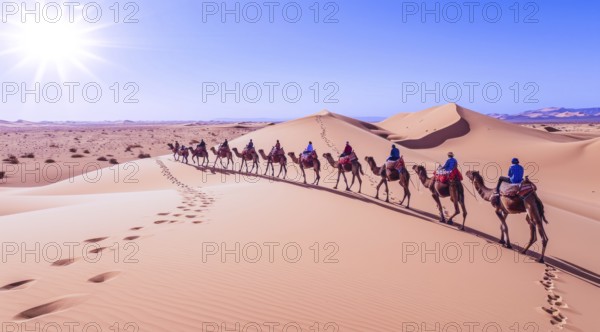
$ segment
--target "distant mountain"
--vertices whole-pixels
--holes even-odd
[[[489,116],[499,119],[511,122],[572,122],[587,122],[589,121],[600,122],[600,107],[592,108],[583,108],[579,109],[565,108],[552,107],[535,110],[531,110],[516,114],[489,114]]]

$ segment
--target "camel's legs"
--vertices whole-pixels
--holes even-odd
[[[407,207],[408,209],[410,205],[410,192],[407,186],[406,186],[401,182],[403,181],[399,181],[399,184],[402,186],[404,194],[402,201],[400,203],[401,206],[404,202],[406,198],[408,198]]]
[[[388,183],[387,179],[382,180],[384,181],[386,194],[386,202],[389,202],[389,190]]]
[[[346,190],[348,191],[351,189],[348,186],[347,178],[345,174],[345,171],[340,166],[338,174],[338,181],[339,179],[339,178],[340,173],[343,177],[346,185]]]
[[[451,197],[451,200],[454,206],[455,211],[454,212],[449,218],[447,223],[450,225],[451,225],[455,222],[453,222],[453,218],[460,213],[459,204],[458,200],[454,197]]]
[[[441,203],[439,195],[436,193],[432,193],[432,196],[438,207],[440,215],[440,222],[445,223],[446,221],[445,217],[444,217]]]
[[[283,178],[285,179],[287,176],[287,166],[284,164],[283,163],[280,167],[280,173],[283,168],[284,172]],[[278,176],[279,178],[279,175]]]
[[[304,184],[307,184],[305,171],[303,166],[301,164],[300,169],[301,169],[304,180]]]
[[[459,201],[461,208],[463,216],[463,221],[462,225],[460,229],[463,230],[465,229],[466,218],[467,216],[467,212],[464,200],[464,196],[463,198],[459,200]]]
[[[535,225],[528,214],[526,217],[527,222],[529,223],[530,229],[530,240],[527,246],[523,249],[521,253],[524,254],[526,254],[531,245],[537,241],[536,231],[536,227]]]
[[[537,225],[539,234],[542,240],[542,249],[541,256],[538,260],[538,262],[542,263],[544,262],[545,254],[546,247],[548,242],[548,238],[545,231],[542,218],[537,209],[537,207],[533,208],[532,207],[531,215],[533,216],[531,221]]]
[[[319,170],[315,168],[315,173],[316,177],[314,182],[313,183],[314,185],[318,185],[320,180],[320,172]]]
[[[501,238],[499,242],[501,244],[506,244],[506,247],[510,249],[512,248],[509,237],[508,228],[506,221],[506,219],[508,215],[503,212],[502,210],[498,209],[495,212],[499,219],[500,219],[501,223],[500,230],[501,228]],[[505,234],[506,236],[506,243],[505,240]]]
[[[378,199],[379,199],[379,190],[381,186],[384,182],[385,181],[382,177],[382,179],[378,185],[376,186],[377,192],[375,198]]]
[[[547,244],[549,240],[546,234],[544,227],[543,227],[541,218],[540,217],[538,224],[539,225],[538,229],[540,236],[542,239],[542,246],[543,244],[541,256],[539,260],[537,260],[541,263],[545,262],[544,261]]]
[[[359,185],[359,189],[358,193],[361,193],[362,181],[360,176],[357,169],[357,171],[352,170],[352,180],[350,185],[350,189],[352,188],[354,183],[355,183],[355,179],[358,179]]]

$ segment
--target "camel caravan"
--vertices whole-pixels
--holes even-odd
[[[548,238],[544,229],[544,223],[548,223],[544,211],[544,206],[537,194],[537,187],[524,174],[524,170],[518,159],[514,158],[507,177],[501,176],[495,189],[486,187],[482,176],[476,171],[468,171],[466,175],[480,196],[490,203],[500,221],[501,237],[499,242],[508,248],[512,248],[510,241],[506,220],[509,214],[526,213],[526,220],[531,230],[529,244],[521,251],[524,255],[537,240],[537,231],[542,239],[542,252],[538,262],[544,262]],[[267,162],[265,176],[271,169],[271,176],[275,177],[275,164],[279,164],[278,178],[283,174],[283,180],[287,175],[287,156],[300,168],[304,184],[307,184],[305,169],[314,170],[314,179],[311,185],[319,185],[320,179],[321,163],[311,141],[298,156],[293,152],[285,153],[278,139],[268,154],[262,149],[256,150],[251,139],[242,152],[235,148],[230,149],[227,139],[217,147],[209,148],[216,157],[213,167],[219,162],[224,169],[229,169],[229,164],[234,165],[233,156],[241,160],[240,172],[245,168],[246,172],[258,174],[260,158]],[[434,171],[433,176],[429,177],[425,166],[415,164],[412,168],[422,185],[429,190],[439,212],[439,222],[453,225],[455,217],[462,213],[462,222],[459,229],[464,231],[467,214],[462,174],[458,168],[458,162],[450,151],[446,162]],[[384,185],[386,197],[385,202],[389,202],[389,182],[397,182],[403,190],[403,199],[398,203],[402,206],[406,200],[406,208],[410,210],[410,173],[398,148],[393,144],[389,155],[382,166],[378,166],[374,157],[368,155],[364,158],[373,174],[380,177],[375,198],[379,199],[380,187]],[[348,141],[343,152],[336,160],[331,153],[323,153],[323,157],[338,173],[334,189],[338,188],[342,176],[348,192],[357,180],[359,194],[363,188],[361,175],[365,175],[358,157]],[[209,167],[209,154],[205,143],[202,139],[196,148],[183,146],[177,142],[168,144],[175,160],[188,164],[188,156],[192,154],[192,162],[200,166]],[[454,207],[454,213],[446,219],[441,202],[441,198],[449,198]],[[352,173],[352,179],[349,185],[346,173]]]

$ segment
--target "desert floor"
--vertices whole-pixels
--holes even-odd
[[[3,130],[2,157],[33,152],[40,165],[49,157],[58,163],[72,160],[69,148],[91,151],[82,161],[95,161],[100,156],[113,155],[120,164],[47,183],[18,180],[22,173],[12,173],[0,188],[0,219],[3,267],[0,273],[0,320],[13,329],[74,326],[74,332],[93,325],[103,330],[138,331],[569,331],[596,331],[600,323],[600,261],[596,255],[600,250],[600,179],[595,167],[600,161],[600,138],[594,134],[579,135],[568,132],[553,132],[502,122],[450,103],[415,113],[397,115],[377,124],[366,123],[325,111],[277,125],[165,126],[123,129],[103,128]],[[383,187],[375,199],[378,177],[363,158],[373,156],[380,165],[395,141],[409,165],[425,165],[430,175],[449,150],[455,153],[462,171],[479,170],[490,187],[506,171],[511,158],[519,156],[544,203],[549,224],[543,224],[549,238],[545,264],[535,262],[542,248],[539,238],[526,255],[519,253],[531,235],[523,213],[507,217],[513,250],[499,245],[500,223],[489,202],[483,201],[465,176],[466,231],[459,231],[463,216],[456,216],[454,225],[439,223],[435,202],[411,168],[410,209],[399,204],[403,194],[399,183],[389,183],[390,202],[386,204]],[[299,168],[289,159],[286,180],[265,174],[265,161],[261,159],[259,174],[239,173],[240,160],[234,156],[234,170],[185,164],[174,160],[164,145],[178,134],[181,143],[208,137],[211,145],[228,136],[233,147],[242,148],[250,138],[267,152],[278,138],[287,152],[300,152],[312,139],[321,161],[321,182],[314,186],[315,171],[306,169],[306,185]],[[338,155],[349,140],[360,158],[363,172],[361,194],[357,182],[346,192],[343,178],[336,190],[337,171],[321,154]],[[442,200],[445,216],[455,210],[447,197]],[[135,159],[142,149],[152,158]],[[127,145],[142,145],[126,153]]]

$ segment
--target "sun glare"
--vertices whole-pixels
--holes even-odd
[[[13,24],[11,30],[2,34],[5,41],[5,49],[0,50],[0,55],[12,55],[17,57],[16,65],[10,69],[15,70],[19,68],[31,68],[35,70],[35,79],[39,80],[50,71],[57,73],[61,79],[65,79],[68,72],[73,69],[82,71],[89,75],[94,76],[89,67],[87,60],[93,59],[103,61],[103,59],[94,54],[94,48],[102,45],[91,38],[92,29],[81,24],[65,22],[67,23],[32,22],[28,23]],[[94,27],[97,31],[100,27]]]
[[[84,52],[84,41],[75,28],[74,24],[26,24],[20,37],[20,44],[18,47],[22,52],[24,56],[34,61],[36,60],[46,62],[63,62],[67,61],[71,58],[77,57]]]

